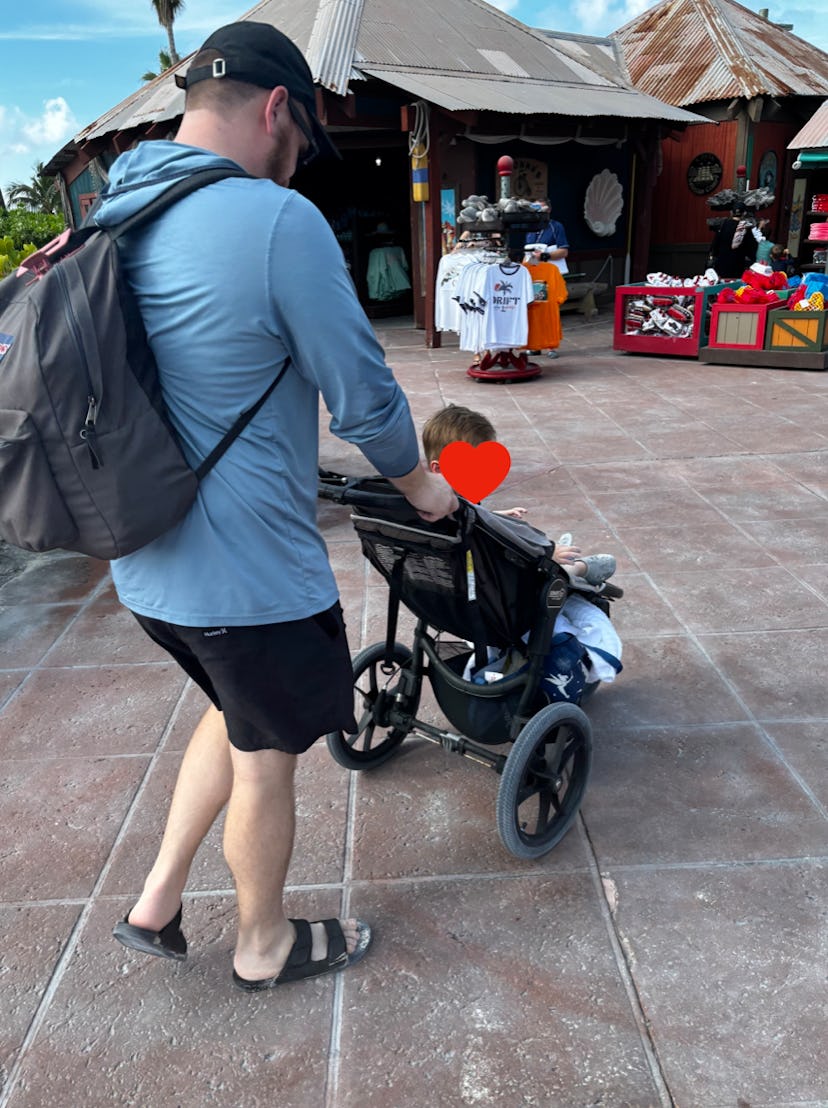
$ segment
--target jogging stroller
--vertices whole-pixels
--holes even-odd
[[[363,649],[354,659],[356,735],[337,731],[326,738],[335,761],[350,770],[373,770],[393,756],[408,735],[417,735],[496,771],[500,776],[495,818],[503,845],[518,858],[540,858],[557,844],[575,821],[591,769],[592,741],[590,723],[580,704],[596,689],[598,681],[587,681],[576,701],[553,701],[543,670],[556,619],[572,589],[568,575],[551,558],[554,546],[541,532],[522,521],[504,518],[462,500],[456,515],[433,524],[423,520],[389,482],[380,478],[350,478],[319,470],[319,497],[348,507],[365,556],[389,584],[386,640]],[[440,710],[460,735],[416,719],[424,675],[428,677]],[[512,658],[512,670],[477,684],[468,672],[483,669],[493,651]],[[395,640],[400,602],[418,618],[411,649]],[[578,592],[608,615],[610,603],[624,594],[607,581],[599,593]]]

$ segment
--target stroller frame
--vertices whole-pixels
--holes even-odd
[[[438,622],[406,603],[417,617],[411,649],[395,639],[406,545],[420,542],[438,547],[461,543],[467,526],[473,526],[478,509],[462,500],[454,537],[412,517],[410,507],[388,483],[378,479],[354,479],[320,471],[319,497],[354,508],[351,518],[363,544],[363,552],[390,583],[386,640],[364,648],[353,660],[358,730],[354,735],[336,732],[326,736],[333,759],[350,770],[376,769],[395,754],[406,737],[414,735],[495,771],[500,777],[496,809],[497,827],[504,846],[518,858],[537,858],[547,853],[560,841],[576,820],[592,763],[591,723],[579,704],[567,701],[546,702],[541,690],[545,659],[557,617],[571,589],[569,578],[552,559],[553,545],[535,559],[536,582],[525,664],[520,671],[482,686],[463,679],[463,668],[473,652],[482,664],[484,642],[476,636],[474,652],[464,641],[446,641]],[[457,732],[417,718],[423,680],[427,677],[441,710]],[[609,602],[623,593],[612,585],[601,594],[579,593],[609,614]],[[380,565],[373,550],[377,541],[397,559]],[[597,681],[584,687],[581,703],[597,688]],[[491,749],[510,744],[510,750]]]

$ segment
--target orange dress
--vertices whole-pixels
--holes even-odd
[[[553,349],[560,345],[562,335],[560,312],[560,306],[567,298],[568,293],[564,279],[557,266],[549,262],[542,262],[530,264],[523,262],[533,280],[535,299],[528,307],[528,335],[526,348],[536,350],[548,348]]]

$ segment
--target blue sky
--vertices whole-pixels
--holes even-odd
[[[148,0],[0,0],[0,185],[5,191],[10,181],[29,181],[36,161],[48,161],[75,133],[137,89],[143,71],[158,68],[158,50],[166,46],[166,37]],[[530,26],[593,35],[607,35],[651,5],[645,0],[498,0],[497,6]],[[176,22],[176,42],[182,56],[196,48],[213,29],[238,17],[253,6],[253,0],[189,0]],[[744,5],[754,10],[767,6],[772,20],[794,24],[795,34],[828,51],[828,23],[820,6],[808,10],[771,0],[748,0]]]

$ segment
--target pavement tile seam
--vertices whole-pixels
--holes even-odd
[[[7,1075],[3,1088],[3,1104],[11,1096],[18,1081],[30,1048],[34,1043],[45,1020],[53,999],[69,966],[89,916],[100,896],[117,850],[126,833],[130,821],[137,808],[168,731],[184,696],[185,685],[159,739],[158,745],[148,764],[111,844],[109,852],[102,865],[89,896],[80,913],[53,968],[52,972],[19,1048],[16,1058]]]
[[[91,607],[99,595],[107,586],[108,582],[105,577],[93,587],[87,597],[80,600],[76,599],[64,602],[45,601],[43,606],[54,608],[58,610],[65,607],[71,614],[62,630],[43,651],[40,661],[55,647],[61,643],[84,613]]]
[[[80,938],[84,924],[94,905],[94,890],[74,923],[56,960],[25,1033],[14,1055],[14,1060],[5,1074],[5,1079],[0,1090],[0,1106],[4,1108],[10,1101],[19,1079],[30,1048],[34,1043],[45,1020],[55,996],[72,959]]]
[[[722,670],[718,667],[698,635],[690,628],[674,609],[672,613],[685,629],[684,634],[677,636],[660,636],[661,639],[673,638],[686,640],[695,645],[721,681],[726,687],[744,712],[744,720],[757,727],[766,746],[808,798],[810,802],[824,818],[828,818],[828,811],[816,796],[802,776],[795,768],[779,746],[760,724],[756,716],[738,690],[734,681]],[[730,639],[736,636],[742,636],[753,642],[757,632],[748,630],[741,632],[704,633],[704,639],[715,639],[720,637]],[[767,635],[785,635],[796,629],[785,628],[784,630],[766,632]],[[668,600],[653,582],[656,591],[663,601],[673,610]],[[813,631],[815,628],[803,628],[802,631]]]
[[[787,867],[800,867],[803,863],[823,865],[828,861],[828,855],[820,854],[810,854],[798,856],[776,858],[718,859],[706,859],[683,862],[660,861],[656,862],[616,862],[608,863],[601,868],[601,877],[607,877],[612,873],[624,874],[643,873],[654,874],[672,872],[721,870],[740,871],[762,867],[770,869],[783,869]]]
[[[675,1108],[675,1102],[670,1092],[666,1074],[646,1011],[646,1007],[636,982],[633,967],[623,935],[618,926],[605,876],[601,871],[597,855],[585,818],[580,814],[578,820],[578,829],[586,843],[590,874],[595,892],[596,899],[611,949],[613,958],[631,1010],[647,1065],[662,1108]]]

